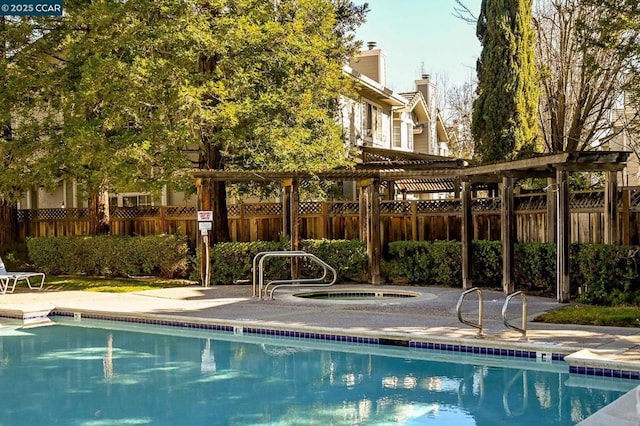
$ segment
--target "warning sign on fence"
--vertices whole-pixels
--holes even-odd
[[[197,214],[197,218],[198,222],[209,222],[213,221],[213,212],[211,211],[198,211]]]

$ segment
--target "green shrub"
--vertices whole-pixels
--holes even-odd
[[[366,280],[367,254],[365,243],[357,240],[323,240],[304,240],[301,244],[303,250],[313,254],[334,268],[338,274],[337,282],[350,281],[348,280],[360,282]],[[311,277],[316,277],[320,276],[320,267],[314,264],[309,265],[305,261],[301,272],[306,276]]]
[[[83,274],[93,276],[114,276],[147,275],[151,274],[169,278],[186,275],[188,268],[187,253],[188,249],[187,237],[179,235],[157,235],[145,237],[111,236],[79,237],[50,237],[30,238],[27,243],[29,257],[36,268],[50,274]]]
[[[405,280],[409,284],[452,286],[460,286],[462,278],[461,244],[453,241],[437,241],[433,242],[423,241],[396,241],[388,244],[388,255],[389,259],[384,262],[384,271],[388,278],[394,280]]]
[[[253,242],[229,242],[217,243],[210,248],[211,268],[210,279],[210,283],[214,285],[228,285],[240,280],[252,280],[252,263],[255,256],[260,252],[290,250],[287,241],[271,242],[273,241],[257,241]],[[282,279],[290,277],[290,260],[283,258],[272,258],[265,261],[265,279]],[[197,269],[197,280],[200,280],[199,273],[199,269]]]
[[[531,293],[538,293],[546,295],[554,295],[556,286],[556,245],[553,243],[523,243],[514,245],[514,268],[515,278],[518,288]]]
[[[423,284],[427,285],[433,283],[435,265],[430,253],[431,242],[425,241],[397,241],[388,243],[388,255],[389,259],[384,263],[384,269],[389,278],[393,280],[403,278],[409,284]]]
[[[581,302],[596,305],[611,305],[636,304],[640,299],[640,280],[638,276],[638,251],[635,247],[594,244],[582,244],[578,252],[577,261],[581,282],[577,283],[586,289],[579,298]]]
[[[462,249],[461,244],[453,241],[436,241],[431,246],[430,252],[435,266],[434,283],[439,286],[456,287],[461,287],[462,283]]]
[[[276,242],[263,241],[251,242],[232,242],[215,244],[210,250],[211,260],[211,284],[216,285],[231,284],[238,281],[247,280],[252,281],[252,263],[256,255],[261,252],[290,250],[290,243],[286,240]],[[359,241],[337,240],[305,240],[301,242],[303,251],[313,254],[337,270],[339,281],[360,279],[366,267],[367,257],[365,244]],[[265,280],[284,279],[291,279],[291,262],[289,257],[271,257],[264,260]],[[302,277],[313,278],[320,276],[321,270],[315,263],[303,261],[301,265],[301,271]],[[200,280],[198,269],[197,276],[196,280]]]
[[[495,241],[480,240],[472,242],[471,278],[474,284],[479,286],[498,287],[502,287],[502,241]]]

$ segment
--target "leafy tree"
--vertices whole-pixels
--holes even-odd
[[[539,94],[537,84],[533,50],[534,34],[531,22],[532,14],[532,0],[483,0],[477,25],[477,35],[483,47],[482,53],[477,65],[478,81],[478,97],[474,102],[472,125],[472,132],[476,140],[475,153],[483,161],[496,161],[525,156],[536,151],[538,134],[536,113]]]
[[[293,170],[302,167],[314,171],[346,163],[338,124],[332,119],[341,92],[347,85],[341,70],[343,61],[356,48],[351,30],[363,20],[368,5],[356,6],[347,0],[207,0],[203,1],[135,0],[123,2],[106,0],[97,2],[65,1],[65,17],[17,20],[11,26],[30,28],[29,42],[13,53],[2,98],[12,100],[2,105],[10,109],[14,124],[10,144],[4,138],[0,154],[12,157],[13,172],[6,177],[21,182],[22,187],[37,184],[51,188],[62,179],[75,178],[89,198],[93,232],[106,231],[108,220],[107,190],[157,190],[167,183],[179,188],[191,185],[188,173],[194,163],[202,169],[234,168]],[[213,200],[217,231],[214,240],[227,240],[225,183],[206,183],[205,200]]]

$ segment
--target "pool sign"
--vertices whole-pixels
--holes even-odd
[[[198,223],[200,232],[201,231],[207,231],[212,229],[212,223],[207,221],[208,222],[200,222]]]
[[[197,214],[197,218],[198,222],[212,222],[213,220],[213,212],[211,211],[198,211]]]

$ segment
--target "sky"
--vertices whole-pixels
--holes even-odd
[[[387,55],[387,86],[396,92],[411,91],[415,90],[414,81],[419,79],[423,72],[429,74],[439,82],[444,77],[449,87],[458,86],[475,78],[475,63],[480,54],[481,46],[475,34],[475,26],[454,16],[455,0],[353,0],[357,4],[368,3],[370,11],[367,16],[367,21],[356,32],[356,37],[363,42],[364,50],[368,41],[374,41]],[[480,0],[465,0],[464,2],[475,15],[479,12]]]

